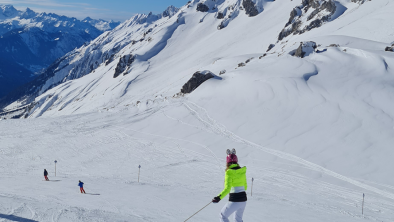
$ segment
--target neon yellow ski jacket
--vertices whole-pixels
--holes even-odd
[[[224,187],[223,191],[219,194],[220,199],[222,199],[227,195],[230,193],[232,187],[237,187],[244,186],[246,192],[247,188],[247,184],[246,173],[247,168],[243,167],[238,169],[232,169],[240,166],[237,164],[232,164],[226,172],[225,175],[225,180]]]

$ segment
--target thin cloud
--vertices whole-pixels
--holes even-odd
[[[40,1],[34,0],[0,0],[0,4],[25,4],[41,6],[52,7],[71,7],[75,8],[76,7],[80,7],[81,5],[86,6],[90,6],[90,4],[84,3],[68,3],[70,4],[59,3],[55,1],[49,0],[38,0]]]

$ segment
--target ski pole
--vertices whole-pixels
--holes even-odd
[[[362,209],[362,216],[363,214],[364,202],[365,194],[363,192],[363,196]]]
[[[187,221],[191,218],[197,214],[205,208],[213,202],[211,200],[211,202],[198,211],[194,214],[184,221],[185,222]]]
[[[251,195],[252,197],[253,187],[254,177],[253,179],[252,177],[252,182],[251,191]]]

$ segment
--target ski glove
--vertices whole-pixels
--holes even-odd
[[[213,203],[217,203],[221,200],[219,196],[215,197],[214,197],[212,201]]]

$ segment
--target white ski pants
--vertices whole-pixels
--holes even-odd
[[[235,222],[243,222],[242,218],[246,206],[246,202],[229,202],[222,208],[220,216],[220,222],[229,222],[229,218],[231,214],[235,213],[234,216]]]

